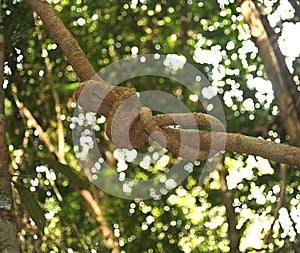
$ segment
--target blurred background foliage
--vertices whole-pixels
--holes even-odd
[[[27,195],[15,193],[15,203],[19,224],[19,237],[24,252],[111,252],[111,246],[103,235],[103,228],[92,209],[80,194],[79,189],[88,188],[97,200],[106,223],[119,245],[119,252],[173,252],[230,252],[228,223],[221,191],[220,175],[214,170],[200,187],[197,182],[203,165],[195,162],[191,173],[179,187],[161,195],[156,200],[123,200],[106,194],[90,185],[75,158],[72,137],[73,111],[76,103],[72,100],[73,91],[80,82],[62,51],[48,34],[41,21],[24,1],[16,0],[3,2],[4,31],[6,46],[5,78],[7,129],[8,144],[12,159],[13,181],[31,193],[45,215],[45,220],[40,226],[34,222],[36,214],[25,205]],[[51,5],[78,42],[96,70],[100,69],[127,56],[139,54],[174,54],[180,56],[204,73],[218,93],[226,114],[228,132],[237,132],[285,143],[288,139],[280,123],[278,107],[274,100],[274,95],[255,46],[237,4],[231,0],[206,1],[194,0],[150,1],[144,0],[120,1],[80,0],[50,0]],[[261,158],[239,154],[225,153],[224,166],[227,176],[228,191],[233,194],[234,213],[240,238],[239,248],[241,252],[254,252],[262,247],[262,241],[271,225],[280,190],[279,165]],[[275,224],[272,236],[261,252],[292,252],[292,244],[300,231],[300,171],[289,166],[285,203]],[[149,156],[148,162],[133,165],[124,158],[124,150],[115,151],[105,136],[103,121],[100,121],[98,130],[101,151],[110,157],[111,165],[122,175],[145,180],[168,171],[177,160],[170,153]],[[297,34],[300,24],[287,21],[296,15],[288,1],[260,0],[273,27],[284,20],[284,25],[280,27],[279,39],[290,70],[295,75],[294,80],[299,85],[297,74],[299,67],[299,46],[292,42],[289,33]],[[152,78],[147,76],[127,81],[124,85],[135,87],[137,91],[152,90],[168,91],[186,104],[191,111],[202,111],[201,105],[194,100],[191,92],[179,84],[163,78]],[[59,132],[63,131],[63,147],[60,151],[59,163],[54,153],[59,149]],[[26,117],[18,105],[18,101],[29,110],[36,122]],[[66,172],[60,163],[64,163],[72,171]],[[45,143],[45,138],[51,143],[52,149]],[[42,137],[37,125],[44,131]],[[283,50],[294,46],[293,50]],[[60,120],[63,130],[58,125]]]

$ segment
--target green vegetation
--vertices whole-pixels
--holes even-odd
[[[225,152],[221,163],[205,179],[202,185],[197,184],[205,163],[196,162],[192,164],[188,175],[181,185],[152,199],[142,199],[126,200],[112,196],[100,190],[88,180],[89,176],[77,161],[72,139],[72,130],[76,120],[73,115],[76,104],[72,94],[81,81],[62,50],[38,15],[28,3],[36,1],[4,0],[2,4],[3,33],[5,44],[5,56],[0,59],[4,61],[3,87],[5,92],[6,137],[11,163],[12,184],[19,242],[23,251],[28,253],[39,252],[143,253],[250,252],[299,252],[300,224],[300,170],[294,166],[282,164],[253,155]],[[300,124],[299,45],[295,42],[299,29],[299,0],[215,1],[185,0],[160,1],[136,0],[129,1],[121,0],[49,0],[51,6],[86,54],[89,61],[96,71],[125,57],[140,54],[174,55],[194,66],[207,77],[220,100],[224,109],[228,132],[263,138],[271,141],[300,147]],[[147,180],[157,177],[164,181],[164,175],[180,160],[177,156],[148,145],[138,150],[149,154],[136,163],[131,163],[127,150],[115,149],[105,133],[105,118],[99,115],[94,118],[100,151],[110,167],[123,177]],[[162,77],[144,76],[128,80],[121,85],[138,91],[157,90],[167,92],[182,101],[191,112],[203,112],[203,106],[191,91],[179,83]],[[261,16],[247,14],[245,3],[257,9]],[[263,41],[257,31],[268,36]],[[0,177],[0,194],[3,182]],[[0,246],[5,245],[0,238]]]

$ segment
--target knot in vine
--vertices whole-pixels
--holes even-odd
[[[154,115],[150,108],[142,106],[138,96],[134,88],[122,87],[118,86],[114,87],[102,84],[97,81],[89,81],[80,86],[75,92],[75,98],[83,108],[105,116],[106,118],[106,127],[105,132],[117,148],[137,149],[143,147],[147,143],[155,141],[175,155],[192,161],[199,160],[204,160],[214,155],[224,148],[226,136],[224,126],[219,120],[212,116],[204,113],[183,113],[161,114]],[[217,138],[212,138],[212,132],[218,132]]]

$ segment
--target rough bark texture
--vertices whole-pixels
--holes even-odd
[[[211,132],[207,131],[199,130],[201,131],[196,130],[199,134],[200,146],[200,150],[206,150],[210,149],[218,151],[223,150],[223,139],[225,142],[225,151],[234,152],[251,155],[259,156],[279,163],[283,163],[295,166],[300,168],[300,148],[284,144],[277,143],[257,138],[234,133],[225,133],[219,132],[213,133],[215,139],[220,141],[214,142],[212,145],[211,138]],[[187,135],[195,130],[175,129],[163,127],[163,131],[172,136],[180,142],[180,136],[184,135],[187,143],[195,141],[195,134]],[[174,149],[174,152],[178,155],[179,152],[178,149]]]
[[[279,163],[283,163],[300,167],[300,148],[295,147],[283,144],[281,144],[252,137],[242,135],[238,134],[227,134],[226,147],[226,151],[230,151],[252,155],[260,156]]]
[[[20,252],[18,243],[16,235],[17,234],[16,225],[8,221],[4,220],[0,218],[0,252],[3,253],[18,253]]]
[[[10,165],[6,138],[6,129],[4,101],[5,97],[3,86],[3,82],[4,52],[4,38],[2,34],[0,34],[0,181],[0,194],[4,194],[11,199],[12,199],[11,183],[11,179],[9,173],[9,163]],[[0,26],[2,26],[2,17],[0,17]]]
[[[77,75],[82,81],[86,81],[91,79],[96,76],[96,72],[90,63],[85,54],[80,47],[78,43],[71,34],[62,22],[57,16],[52,8],[46,0],[27,0],[27,2],[37,13],[40,17],[50,33],[61,48],[64,52]]]
[[[5,96],[3,85],[3,78],[4,56],[4,36],[0,33],[0,251],[4,252],[13,253],[19,253],[19,245],[17,239],[17,234],[15,220],[15,216],[13,206],[13,199],[11,185],[11,177],[9,172],[10,162],[7,144],[6,139],[6,131],[5,108],[4,104]],[[2,10],[0,9],[0,26],[1,30],[3,29],[2,24]],[[2,4],[0,0],[0,7],[1,9]]]
[[[287,132],[290,136],[291,144],[300,145],[299,125],[300,111],[297,107],[299,93],[287,68],[282,55],[277,44],[269,38],[273,36],[272,31],[265,20],[261,18],[254,3],[250,0],[238,0],[242,10],[245,20],[249,26],[253,39],[259,49],[260,56],[265,66],[266,71],[273,85],[277,102],[281,112],[281,119]],[[26,0],[35,10],[41,18],[51,34],[63,50],[81,81],[87,81],[95,77],[96,73],[78,44],[56,15],[49,4],[44,0],[37,1],[31,0]],[[278,144],[258,139],[237,134],[226,134],[226,150],[231,151],[250,154],[257,155],[279,162],[295,165],[300,167],[300,149],[286,145]],[[240,237],[236,228],[236,219],[233,207],[233,194],[228,189],[224,170],[219,170],[222,188],[222,192],[229,228],[229,235],[231,250],[234,253],[239,253],[239,245]],[[200,133],[201,147],[205,146],[210,147],[210,133]],[[175,139],[179,132],[163,128],[166,133],[171,133]],[[110,85],[97,78],[102,87],[110,87]],[[108,106],[104,112],[107,116],[114,106]],[[150,119],[146,119],[148,123],[147,128],[152,122],[154,127],[160,130]],[[116,96],[112,96],[111,105],[115,102]],[[95,202],[91,201],[89,205],[93,206]],[[220,133],[220,137],[223,138],[224,133]],[[97,98],[105,99],[101,95]],[[82,89],[79,87],[78,95]],[[148,133],[152,131],[150,126]],[[101,215],[101,209],[97,212]]]
[[[244,1],[239,1],[243,11],[246,20],[251,28],[251,33],[259,43],[259,49],[263,52],[261,57],[266,61],[270,60],[272,64],[266,64],[267,73],[272,77],[272,82],[281,92],[275,92],[279,101],[279,105],[282,117],[287,117],[285,121],[289,134],[293,140],[298,140],[300,137],[298,134],[298,118],[297,111],[293,106],[293,101],[290,94],[285,93],[284,83],[280,74],[279,66],[266,32],[253,2],[249,0]],[[75,71],[82,80],[88,80],[94,76],[95,72],[85,55],[76,41],[64,25],[58,18],[49,4],[44,0],[38,1],[26,0],[35,10],[40,16],[46,26],[54,38],[64,51]],[[232,139],[237,142],[233,149],[228,145],[226,145],[228,151],[233,151],[259,155],[272,160],[299,166],[299,158],[293,156],[298,155],[299,151],[293,147],[275,145],[275,149],[266,149],[264,144],[267,144],[269,148],[274,146],[270,143],[262,142],[261,140],[255,141],[254,138],[246,137],[244,138],[237,136],[230,136],[229,141]],[[101,80],[97,80],[101,89],[107,90],[110,85]],[[120,97],[114,94],[110,97],[111,101],[110,105],[114,103],[116,98]],[[286,104],[290,105],[291,109],[286,109]],[[113,107],[109,106],[105,112]],[[275,154],[270,154],[272,150]],[[237,146],[240,142],[241,147]],[[284,149],[280,151],[281,146]]]

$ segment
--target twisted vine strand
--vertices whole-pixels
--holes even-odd
[[[107,125],[106,130],[109,137],[113,136],[111,131],[113,124],[113,120],[122,122],[122,120],[127,118],[133,108],[140,110],[140,114],[135,118],[128,129],[131,143],[127,145],[123,140],[123,147],[128,148],[138,148],[142,147],[151,140],[155,140],[175,155],[180,156],[189,160],[204,160],[214,155],[220,151],[226,151],[242,153],[263,157],[280,163],[284,163],[300,167],[300,148],[284,144],[281,144],[257,138],[234,133],[226,133],[223,124],[217,119],[210,115],[202,113],[184,113],[160,114],[153,116],[151,110],[140,105],[135,93],[135,90],[124,87],[116,87],[111,90],[119,95],[117,99],[108,96],[102,99],[102,104],[110,105],[105,107],[100,106],[96,111],[100,114],[107,116]],[[121,138],[124,134],[124,130],[122,124],[118,124],[119,128],[114,128],[114,133]],[[125,103],[133,96],[137,98],[131,101],[130,110],[121,107]],[[95,87],[95,81],[91,81],[93,89],[87,89],[94,94],[97,93],[97,86],[102,87],[100,82]],[[90,105],[89,95],[85,98],[79,99],[83,106]],[[210,128],[209,130],[185,129],[185,127],[196,126]],[[200,142],[198,146],[201,149],[195,149],[195,136]],[[87,82],[85,87],[89,87],[89,82]],[[172,128],[175,124],[179,128]],[[182,136],[186,137],[182,143]],[[76,97],[81,96],[78,92]],[[118,112],[118,117],[116,118],[116,112]]]
[[[36,0],[26,0],[38,14],[54,39],[57,42],[64,52],[79,78],[83,81],[94,80],[98,82],[98,89],[94,95],[99,100],[104,100],[99,112],[105,116],[109,114],[113,104],[124,90],[122,87],[114,88],[110,95],[105,97],[106,93],[101,94],[100,90],[112,90],[112,86],[101,79],[96,72],[77,42],[70,33],[58,17],[52,8],[46,0],[34,1]],[[225,150],[235,152],[258,155],[263,157],[280,163],[284,163],[300,167],[300,148],[276,143],[238,134],[226,134],[226,141]],[[174,131],[169,129],[159,118],[166,120],[167,116],[150,117],[151,119],[141,123],[140,117],[134,120],[130,131],[132,146],[137,147],[143,143],[148,142],[147,137],[151,128],[149,125],[156,121],[155,129],[160,123],[164,126],[158,130],[161,134],[171,130],[173,135],[179,131],[186,131],[181,129]],[[197,124],[207,127],[207,118],[200,114],[195,116]],[[81,92],[86,85],[78,87],[73,97],[78,98]],[[177,137],[171,137],[166,133],[166,138],[170,140]],[[149,128],[147,133],[143,126]],[[208,141],[210,137],[202,138]],[[224,134],[222,132],[220,138],[223,138]],[[205,133],[207,137],[211,133]],[[181,114],[179,118],[184,117]],[[171,143],[167,145],[172,147]],[[92,104],[90,100],[88,104]],[[203,141],[200,144],[206,143]],[[177,144],[174,144],[176,149]],[[202,131],[202,136],[204,135]]]

